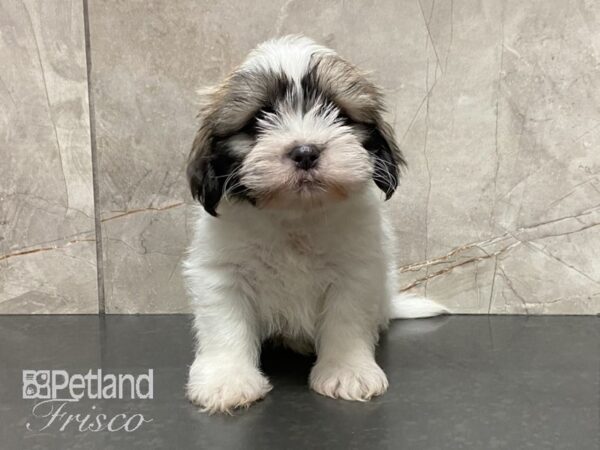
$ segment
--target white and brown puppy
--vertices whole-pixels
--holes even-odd
[[[428,299],[396,295],[392,235],[383,215],[383,203],[397,188],[400,167],[405,163],[389,125],[383,121],[381,92],[355,67],[333,52],[304,37],[292,36],[263,43],[249,55],[248,59],[217,87],[202,92],[201,125],[194,142],[187,171],[193,196],[205,207],[198,209],[193,239],[183,269],[194,310],[197,353],[190,370],[187,392],[190,400],[210,412],[226,412],[263,398],[272,387],[258,366],[261,342],[274,336],[297,351],[316,351],[317,359],[308,383],[316,392],[330,397],[364,401],[385,392],[389,382],[373,356],[379,332],[392,317],[427,317],[445,312],[442,307]]]

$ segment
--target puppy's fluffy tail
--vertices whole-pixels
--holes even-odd
[[[397,294],[392,299],[390,319],[400,319],[423,318],[436,316],[444,314],[449,314],[449,311],[443,306],[427,298],[410,294]]]

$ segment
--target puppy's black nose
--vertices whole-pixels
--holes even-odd
[[[304,170],[309,170],[315,166],[319,157],[319,151],[316,145],[308,144],[302,144],[294,147],[289,153],[289,157],[295,162],[297,167]]]

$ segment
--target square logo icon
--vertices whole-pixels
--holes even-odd
[[[22,370],[22,387],[23,399],[51,399],[50,378],[50,370]]]

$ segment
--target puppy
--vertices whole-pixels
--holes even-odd
[[[405,162],[389,126],[382,117],[383,107],[381,92],[358,69],[332,51],[304,37],[290,36],[263,43],[217,87],[202,92],[201,121],[186,168],[192,194],[204,208],[198,208],[193,238],[184,265],[184,275],[193,306],[198,350],[190,370],[186,393],[191,401],[209,412],[228,412],[261,399],[273,388],[258,366],[262,341],[274,337],[296,351],[317,353],[317,359],[309,378],[310,388],[325,396],[362,402],[385,392],[389,382],[373,356],[379,332],[391,318],[432,316],[446,312],[443,307],[427,299],[396,295],[392,233],[383,215],[383,202],[391,197],[398,185],[399,173]]]

